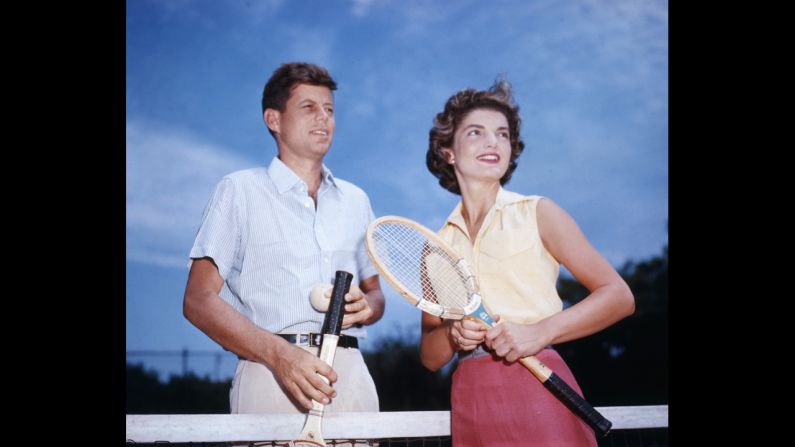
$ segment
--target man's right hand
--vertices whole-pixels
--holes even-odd
[[[332,384],[337,380],[336,372],[328,365],[318,357],[297,346],[285,342],[278,350],[278,356],[271,368],[276,378],[284,389],[295,401],[308,410],[312,408],[312,399],[325,405],[330,404],[330,399],[336,397],[336,391],[322,379],[321,375],[327,377]]]
[[[193,260],[184,299],[184,314],[188,320],[222,346],[244,358],[255,360],[268,366],[284,390],[293,401],[307,409],[312,409],[312,399],[327,404],[336,394],[332,387],[323,381],[321,375],[329,379],[332,383],[338,379],[334,370],[318,357],[258,327],[221,298],[219,294],[224,281],[212,259],[206,257]]]

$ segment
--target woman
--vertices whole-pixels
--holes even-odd
[[[634,298],[626,283],[604,257],[592,247],[570,215],[548,198],[516,194],[502,188],[510,179],[524,146],[520,136],[520,119],[508,81],[499,80],[487,91],[463,90],[449,98],[443,111],[437,115],[431,132],[426,164],[442,187],[462,197],[438,234],[467,259],[476,274],[484,302],[499,323],[489,331],[477,322],[445,320],[423,313],[420,353],[423,364],[432,371],[442,367],[458,352],[459,362],[452,382],[452,439],[455,446],[548,445],[553,446],[597,446],[593,430],[566,408],[517,360],[523,356],[535,355],[581,395],[581,391],[568,367],[551,345],[587,336],[605,328],[634,312]],[[564,310],[555,288],[561,263],[591,292],[580,302]]]

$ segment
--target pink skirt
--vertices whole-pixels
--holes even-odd
[[[488,355],[482,357],[466,359],[460,362],[452,378],[451,405],[451,429],[453,446],[458,447],[510,446],[597,447],[594,431],[552,395],[534,375],[517,361],[510,365]],[[550,368],[582,397],[582,393],[571,372],[559,354],[554,349],[543,349],[536,357]]]

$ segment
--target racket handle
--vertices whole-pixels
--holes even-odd
[[[344,296],[349,291],[353,276],[350,272],[343,271],[336,271],[332,294],[321,331],[322,335],[321,349],[319,354],[321,359],[329,366],[333,366],[334,359],[344,316],[344,307],[345,303]],[[312,408],[309,412],[303,428],[297,439],[286,445],[293,446],[325,446],[326,443],[322,436],[321,425],[325,405],[312,399]],[[328,384],[329,380],[321,374],[321,379]]]
[[[534,356],[530,356],[519,359],[519,361],[538,378],[549,391],[554,395],[576,415],[589,425],[599,437],[605,437],[609,432],[613,424],[603,416],[596,410],[562,379]]]
[[[589,425],[599,437],[605,437],[609,432],[613,424],[603,416],[586,401],[564,381],[560,377],[553,373],[548,380],[544,382],[544,386],[549,390],[574,413]]]
[[[342,322],[344,315],[344,309],[345,301],[344,296],[349,292],[353,276],[352,274],[346,271],[338,270],[335,274],[334,284],[331,297],[322,328],[320,333],[325,334],[339,335],[341,330]]]

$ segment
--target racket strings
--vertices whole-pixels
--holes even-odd
[[[374,228],[371,239],[373,247],[378,259],[392,276],[407,290],[416,297],[450,308],[464,308],[468,302],[470,297],[467,277],[456,267],[458,260],[453,258],[450,254],[418,231],[410,227],[396,223],[384,222]]]

